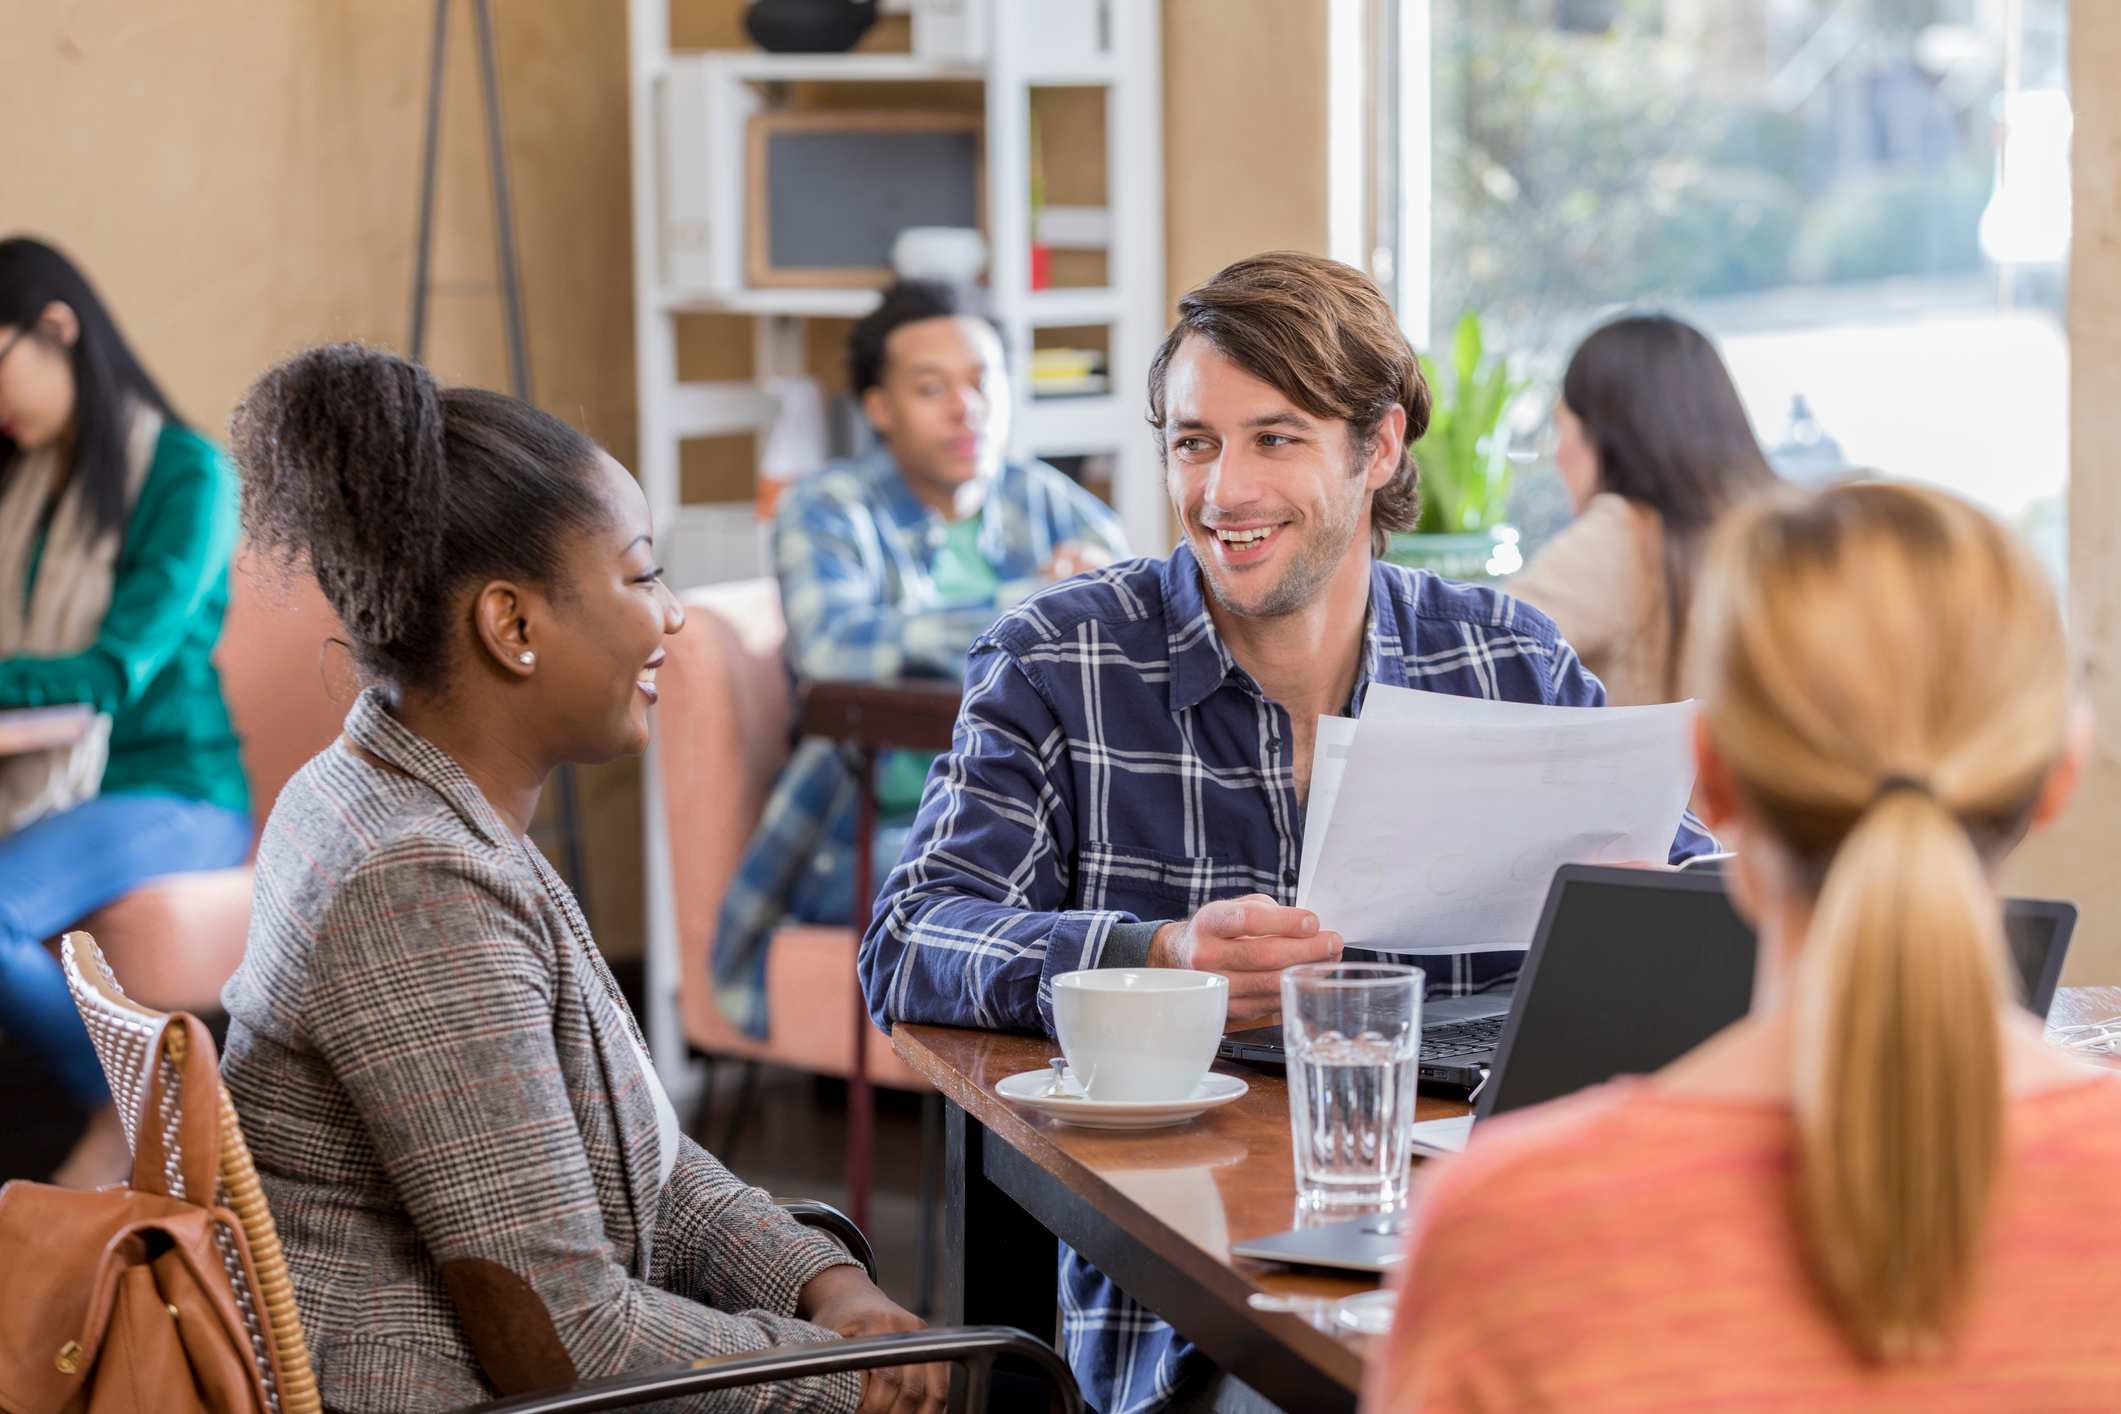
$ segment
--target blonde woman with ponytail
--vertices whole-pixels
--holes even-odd
[[[1993,872],[2016,841],[2060,812],[2089,743],[2088,722],[2072,703],[2061,619],[2048,581],[2022,545],[1981,511],[1934,489],[1866,482],[1739,510],[1716,534],[1696,607],[1687,678],[1704,705],[1699,730],[1700,800],[1717,835],[1737,844],[1731,889],[1762,940],[1751,1014],[1670,1067],[1496,1122],[1426,1183],[1394,1333],[1373,1366],[1366,1411],[1790,1408],[1965,1410],[2121,1409],[2121,1076],[2087,1070],[2049,1046],[2013,998]]]

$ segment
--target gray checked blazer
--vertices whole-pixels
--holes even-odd
[[[278,1226],[328,1409],[416,1414],[461,1408],[503,1394],[831,1335],[792,1316],[800,1287],[849,1256],[830,1240],[798,1225],[689,1139],[660,1190],[657,1117],[634,1046],[634,1021],[569,892],[529,842],[513,834],[453,759],[393,719],[372,689],[353,705],[342,738],[305,766],[279,796],[261,841],[247,954],[222,997],[231,1023],[222,1067]],[[860,1376],[847,1374],[660,1405],[687,1410],[854,1410]]]

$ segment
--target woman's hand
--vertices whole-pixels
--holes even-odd
[[[807,1283],[798,1295],[797,1314],[804,1319],[849,1338],[923,1329],[925,1323],[890,1300],[858,1267],[844,1265],[830,1268]],[[879,1368],[866,1372],[859,1414],[943,1414],[949,1396],[950,1366],[946,1363],[915,1366]]]

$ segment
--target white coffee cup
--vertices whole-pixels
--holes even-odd
[[[1053,1010],[1058,1038],[1072,1074],[1094,1101],[1164,1101],[1184,1099],[1193,1093],[1214,1059],[1227,1017],[1228,982],[1220,975],[1183,969],[1114,968],[1084,970],[1060,975],[1053,982]]]

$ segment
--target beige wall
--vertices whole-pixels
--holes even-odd
[[[403,342],[414,222],[414,180],[431,7],[426,0],[308,0],[290,5],[212,0],[155,8],[130,0],[0,0],[9,79],[0,85],[0,129],[12,135],[0,199],[0,229],[47,233],[80,256],[183,411],[216,430],[249,378],[275,357],[308,341],[344,337]],[[511,0],[497,9],[535,386],[540,400],[628,459],[634,446],[623,4]],[[2121,982],[2121,873],[2107,862],[2121,828],[2121,492],[2121,413],[2108,391],[2121,370],[2121,95],[2101,77],[2121,69],[2121,6],[2080,5],[2073,16],[2077,115],[2077,238],[2071,288],[2073,359],[2073,613],[2093,698],[2107,722],[2082,801],[2057,831],[2027,848],[2013,875],[2017,886],[2077,897],[2086,912],[2069,977]],[[1167,286],[1173,297],[1237,256],[1273,246],[1323,247],[1325,236],[1325,0],[1165,0]],[[475,285],[491,278],[491,240],[467,18],[458,5],[448,107],[431,358],[447,379],[504,382],[498,305]],[[585,774],[596,929],[616,953],[637,947],[640,917],[637,770],[630,764]],[[739,372],[749,360],[744,322],[714,319],[687,330],[688,373]],[[676,39],[687,45],[739,44],[740,0],[677,0]],[[902,28],[875,35],[871,45],[903,45]]]
[[[1173,300],[1235,259],[1267,249],[1298,248],[1322,252],[1326,246],[1327,0],[1166,0],[1164,38],[1167,293]]]
[[[13,137],[0,188],[0,229],[44,233],[78,256],[185,414],[218,435],[243,388],[271,360],[311,341],[355,337],[401,347],[407,335],[418,156],[432,7],[428,0],[192,0],[175,7],[126,0],[0,0],[9,78],[0,85],[0,129]],[[617,0],[511,0],[495,7],[535,395],[628,461],[635,449],[624,5]],[[1323,244],[1324,0],[1167,0],[1166,47],[1169,283],[1174,295],[1234,257],[1266,246]],[[491,291],[493,249],[468,5],[454,6],[428,358],[446,380],[503,385],[507,376],[499,307]],[[636,949],[641,921],[637,767],[631,763],[583,773],[595,928],[615,953]],[[747,321],[701,318],[682,330],[686,376],[741,376],[750,361]],[[674,0],[673,41],[688,48],[740,45],[742,0]],[[746,446],[692,448],[687,477],[726,488]],[[1053,151],[1054,200],[1082,200],[1083,152]],[[1101,147],[1096,130],[1065,116],[1080,102],[1063,97],[1048,143]],[[864,48],[904,48],[904,21],[881,24]],[[832,376],[838,351],[819,339],[818,369]]]
[[[183,413],[217,437],[247,382],[276,357],[319,339],[362,338],[401,347],[407,334],[419,143],[432,10],[427,0],[303,0],[295,5],[206,0],[154,7],[135,0],[0,0],[0,47],[12,60],[0,89],[0,130],[10,135],[0,192],[0,230],[45,234],[79,258]],[[624,4],[511,0],[496,8],[535,390],[540,401],[630,459],[634,441]],[[500,307],[490,290],[493,248],[467,4],[455,6],[429,357],[446,380],[505,384]],[[637,947],[640,907],[638,770],[632,764],[584,773],[595,926],[622,953]]]
[[[0,21],[10,77],[0,88],[0,128],[9,134],[5,177],[0,179],[0,228],[47,235],[79,257],[182,410],[209,428],[218,428],[247,376],[306,332],[344,321],[355,252],[333,227],[311,169],[346,147],[347,128],[329,109],[320,61],[331,22],[322,6],[250,6],[230,0],[193,7],[150,7],[114,0],[57,6],[38,0],[3,0]]]
[[[398,344],[406,334],[420,123],[431,10],[424,0],[313,0],[289,6],[206,0],[174,8],[111,0],[56,6],[45,0],[0,0],[12,76],[0,89],[0,115],[12,137],[0,202],[0,226],[49,234],[81,259],[185,412],[217,428],[248,380],[274,356],[319,337],[360,337]],[[514,0],[498,10],[534,367],[541,400],[630,449],[632,419],[623,6],[583,6],[568,0]],[[472,78],[468,6],[458,6],[452,45],[444,188],[438,231],[432,359],[447,378],[504,379],[498,304],[462,286],[492,278],[492,249]]]
[[[2121,579],[2121,404],[2113,394],[2121,373],[2121,139],[2121,91],[2110,80],[2121,64],[2121,5],[2080,3],[2071,10],[2072,100],[2075,108],[2074,159],[2075,217],[2068,311],[2071,348],[2070,614],[2087,695],[2099,721],[2095,747],[2079,800],[2053,831],[2028,843],[2012,866],[2013,887],[2074,898],[2082,912],[2064,981],[2072,983],[2121,983],[2121,874],[2114,847],[2121,838]]]

